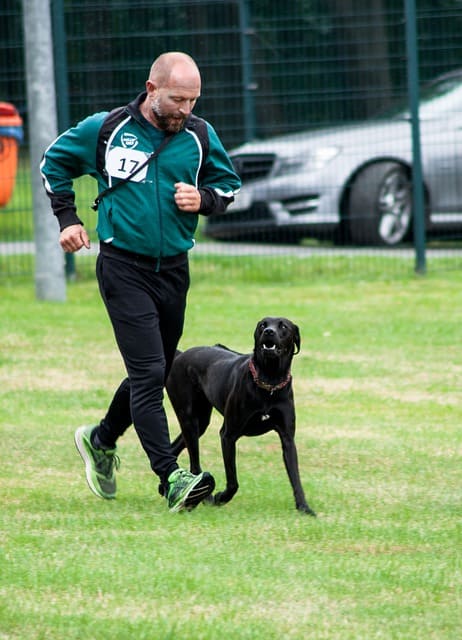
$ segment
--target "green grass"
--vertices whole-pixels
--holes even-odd
[[[239,493],[223,508],[201,507],[189,514],[169,515],[133,429],[120,442],[121,465],[118,500],[105,502],[90,494],[73,441],[74,428],[100,418],[124,370],[93,278],[70,284],[66,304],[36,302],[32,283],[18,278],[1,284],[0,362],[1,464],[0,640],[222,640],[279,640],[286,638],[301,640],[452,640],[460,635],[461,585],[461,465],[462,275],[458,270],[418,277],[403,269],[392,278],[370,259],[361,279],[353,277],[339,260],[324,264],[308,278],[289,261],[192,260],[192,284],[182,347],[219,342],[250,352],[254,325],[264,314],[286,315],[301,326],[302,350],[293,363],[300,470],[308,500],[319,516],[315,519],[296,513],[276,434],[238,441]],[[220,422],[217,416],[202,441],[203,465],[214,473],[220,489],[224,481],[218,434]],[[168,406],[172,435],[177,433],[176,422]]]

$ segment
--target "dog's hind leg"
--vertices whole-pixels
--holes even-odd
[[[186,447],[188,451],[190,462],[190,471],[195,474],[201,473],[199,445],[199,440],[209,425],[212,411],[212,406],[203,393],[196,393],[190,403],[185,403],[180,406],[176,406],[172,401],[181,429],[181,434],[172,442],[173,452],[177,455]]]
[[[182,451],[183,451],[186,446],[182,434],[180,433],[171,444],[172,451],[176,458],[177,457],[178,457]]]

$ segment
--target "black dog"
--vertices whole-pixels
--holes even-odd
[[[257,436],[272,430],[277,432],[281,440],[284,461],[293,490],[297,509],[311,515],[316,515],[306,502],[300,479],[295,441],[295,411],[290,368],[293,356],[300,351],[300,336],[298,327],[286,318],[265,317],[257,325],[254,335],[254,352],[249,355],[240,354],[221,345],[196,347],[178,353],[174,360],[166,385],[169,397],[181,427],[181,434],[171,443],[176,456],[187,446],[191,472],[196,474],[201,471],[199,456],[199,439],[208,427],[213,407],[225,417],[220,433],[226,480],[226,489],[214,495],[213,500],[214,504],[223,504],[231,500],[238,489],[236,466],[236,442],[242,436]]]

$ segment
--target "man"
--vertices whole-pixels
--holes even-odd
[[[201,91],[201,75],[192,57],[180,52],[168,52],[158,57],[152,65],[145,91],[126,107],[90,116],[58,137],[45,152],[41,165],[45,188],[60,226],[60,244],[67,253],[90,247],[89,237],[77,214],[74,202],[73,179],[86,173],[97,179],[99,194],[94,206],[98,208],[98,232],[100,247],[96,268],[98,283],[128,375],[117,390],[107,415],[98,426],[79,427],[75,435],[75,442],[85,464],[87,483],[97,496],[110,499],[116,496],[117,440],[132,421],[171,511],[193,508],[214,490],[214,478],[207,471],[196,476],[180,468],[171,450],[168,426],[163,403],[164,384],[182,333],[189,280],[188,251],[194,244],[193,236],[198,222],[198,215],[224,211],[240,187],[240,181],[213,127],[191,114]]]

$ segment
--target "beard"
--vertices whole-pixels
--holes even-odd
[[[171,133],[177,133],[183,128],[186,120],[186,116],[180,116],[169,113],[164,113],[158,98],[157,98],[151,102],[151,108],[157,124],[161,130]]]

